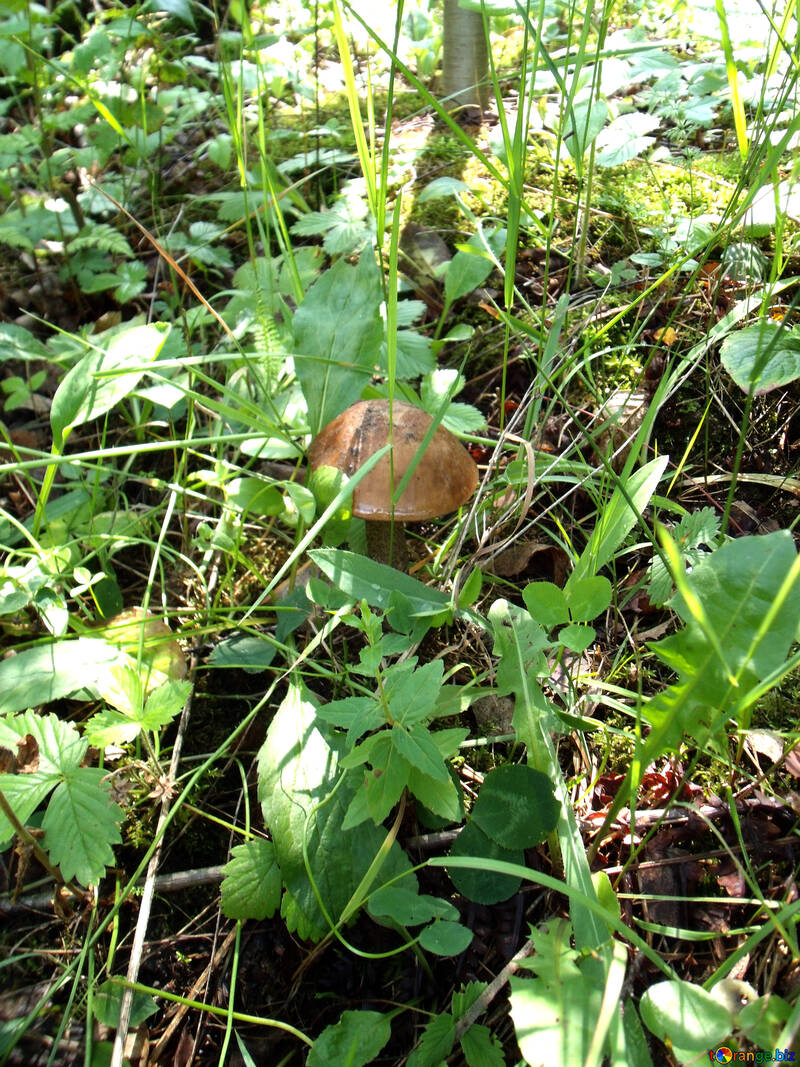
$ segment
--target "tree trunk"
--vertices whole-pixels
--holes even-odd
[[[444,0],[443,45],[443,86],[445,98],[444,103],[449,110],[471,105],[480,107],[483,112],[488,108],[488,53],[481,12],[461,8],[458,0]]]

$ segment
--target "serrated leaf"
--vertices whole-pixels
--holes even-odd
[[[382,298],[377,267],[373,258],[365,253],[355,268],[341,258],[316,281],[295,313],[293,323],[296,354],[294,358],[295,370],[308,406],[310,431],[314,436],[335,417],[357,400],[368,382],[379,359],[384,330],[380,312]]]
[[[385,724],[386,718],[382,707],[373,697],[349,697],[322,705],[318,709],[318,715],[325,721],[334,726],[348,730],[346,744],[351,749],[362,735],[371,730],[376,730]]]
[[[154,361],[165,341],[170,328],[167,323],[131,327],[115,335],[104,350],[91,350],[64,376],[53,398],[50,415],[55,447],[60,451],[66,438],[71,430],[107,412],[134,389],[144,373],[144,364]]]
[[[559,807],[554,797],[552,785],[546,775],[526,765],[506,764],[491,771],[486,776],[472,811],[472,820],[490,838],[508,850],[529,848],[541,843],[558,822]]]
[[[412,766],[408,774],[408,788],[411,794],[427,809],[444,819],[449,823],[459,822],[463,817],[464,811],[460,793],[457,786],[449,774],[447,781],[439,781],[424,774]]]
[[[325,1028],[315,1042],[306,1060],[307,1067],[331,1067],[338,1064],[344,1067],[363,1067],[373,1061],[387,1043],[391,1035],[391,1021],[388,1015],[371,1011],[345,1011],[338,1022]]]
[[[221,885],[221,899],[222,911],[228,918],[236,920],[263,920],[272,916],[280,905],[282,881],[272,842],[259,838],[231,848],[231,858],[223,869],[223,879]]]
[[[406,1067],[439,1067],[451,1053],[455,1040],[455,1018],[447,1012],[436,1016],[426,1025],[418,1046],[410,1055],[406,1063]]]
[[[423,774],[435,780],[444,782],[449,781],[449,773],[426,728],[419,724],[408,730],[395,723],[391,733],[394,746],[406,762]]]
[[[122,842],[118,827],[123,818],[120,808],[110,800],[108,783],[104,782],[105,772],[99,768],[80,767],[72,769],[56,788],[49,801],[42,825],[45,833],[44,844],[54,863],[58,864],[66,881],[75,878],[83,885],[95,884],[101,879],[107,866],[113,863],[114,857],[111,845]]]
[[[504,1067],[506,1062],[502,1043],[491,1031],[488,1027],[482,1024],[473,1024],[464,1034],[461,1038],[461,1048],[469,1067]]]
[[[386,673],[384,689],[384,697],[389,707],[392,719],[408,728],[431,717],[442,684],[443,674],[443,662],[438,658],[410,672],[407,671],[408,661],[393,665]]]

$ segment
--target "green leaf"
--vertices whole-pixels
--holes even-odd
[[[472,941],[474,935],[470,930],[458,923],[446,920],[438,920],[422,930],[419,939],[419,943],[422,948],[439,956],[449,957],[457,955],[466,950]]]
[[[752,387],[757,396],[800,378],[800,335],[793,329],[770,319],[764,319],[759,322],[727,336],[721,346],[721,358],[722,364],[743,392],[748,393]]]
[[[109,795],[110,787],[104,780],[106,772],[100,768],[78,767],[69,771],[51,796],[42,824],[45,833],[44,844],[53,862],[59,865],[63,876],[67,881],[75,878],[83,885],[96,884],[103,876],[106,866],[113,863],[115,857],[110,845],[122,842],[118,827],[124,816],[117,805],[112,803]]]
[[[361,772],[349,770],[334,794],[333,788],[342,773],[340,741],[326,728],[318,715],[316,703],[305,689],[293,683],[273,719],[258,758],[259,795],[266,824],[270,829],[277,859],[290,900],[285,899],[281,910],[291,914],[294,924],[305,931],[304,935],[319,939],[329,929],[306,871],[303,853],[304,842],[316,889],[331,919],[336,921],[350,901],[385,842],[385,832],[367,821],[350,830],[343,827],[345,814],[362,780]],[[380,865],[380,875],[387,880],[410,872],[410,861],[395,842]],[[399,884],[414,887],[417,881],[411,876]]]
[[[684,1052],[699,1054],[717,1046],[730,1035],[733,1025],[730,1012],[709,993],[702,988],[689,982],[676,980],[656,983],[646,990],[640,1001],[639,1008],[642,1020],[651,1032],[663,1041],[667,1040]]]
[[[430,588],[408,575],[347,550],[337,549],[318,549],[308,552],[311,559],[338,588],[357,600],[366,600],[370,605],[384,610],[388,608],[392,592],[397,590],[411,602],[413,614],[417,617],[438,614],[447,610],[450,602],[445,594]]]
[[[575,104],[570,115],[570,125],[564,135],[564,143],[571,157],[579,163],[604,126],[608,115],[608,107],[604,99],[590,101],[582,101]]]
[[[449,773],[426,728],[419,724],[408,730],[396,723],[392,728],[391,735],[394,746],[404,759],[419,772],[433,779],[445,782],[449,781]]]
[[[294,360],[296,373],[308,406],[310,430],[314,436],[335,417],[357,400],[368,382],[379,359],[384,330],[380,314],[382,296],[376,263],[370,254],[363,254],[357,267],[350,266],[341,258],[316,281],[295,313],[293,323],[296,354]]]
[[[345,1067],[362,1067],[373,1062],[391,1037],[391,1024],[389,1015],[371,1011],[345,1011],[338,1022],[325,1028],[315,1042],[306,1059],[307,1067],[331,1067],[336,1064]]]
[[[487,774],[472,811],[472,821],[491,839],[507,850],[530,848],[542,842],[557,824],[559,808],[554,796],[552,785],[546,775],[528,766],[508,764],[494,769]]]
[[[578,623],[586,623],[590,622],[607,609],[611,602],[612,594],[612,587],[610,581],[603,576],[594,576],[581,579],[569,580],[564,591],[572,621]]]
[[[408,728],[431,717],[442,684],[443,674],[443,663],[441,659],[436,659],[410,672],[400,670],[409,662],[394,665],[385,673],[384,698],[388,704],[392,718],[397,722]]]
[[[650,132],[658,128],[661,122],[660,117],[637,111],[624,114],[615,119],[603,130],[598,135],[596,141],[597,153],[595,157],[596,165],[603,167],[620,165],[638,156],[655,142],[655,137],[649,136]]]
[[[460,791],[450,774],[446,782],[434,779],[424,774],[415,767],[410,767],[408,773],[407,786],[412,795],[426,808],[449,823],[454,823],[462,820],[464,812]]]
[[[450,1013],[443,1013],[436,1016],[427,1023],[418,1046],[411,1054],[406,1061],[406,1067],[439,1067],[451,1053],[455,1040],[455,1019]]]
[[[384,708],[372,697],[349,697],[323,705],[318,708],[318,715],[327,722],[334,726],[348,729],[346,744],[349,750],[363,734],[371,730],[376,730],[386,723]]]
[[[55,448],[61,452],[65,440],[71,430],[107,412],[134,389],[144,373],[144,365],[155,360],[171,328],[166,324],[151,324],[129,328],[113,336],[105,350],[91,350],[64,376],[53,398],[50,415]]]
[[[547,1049],[547,1058],[562,1064],[585,1064],[600,1012],[603,993],[602,985],[583,974],[576,964],[577,953],[570,947],[570,924],[560,919],[547,929],[532,931],[537,953],[526,963],[539,974],[537,978],[514,976],[510,982],[511,1015],[520,1049],[528,1063],[542,1062],[542,1050]]]
[[[468,899],[477,903],[491,905],[508,899],[516,893],[521,884],[521,878],[496,872],[476,864],[475,869],[459,868],[447,869],[454,886]],[[488,837],[474,821],[469,821],[456,839],[451,849],[451,856],[467,857],[521,864],[525,863],[523,850],[508,850]]]
[[[371,895],[368,906],[369,913],[376,918],[390,918],[404,926],[414,926],[423,924],[436,918],[459,919],[458,909],[447,901],[429,895],[419,894],[394,886],[385,886]]]
[[[661,456],[644,465],[628,479],[625,494],[618,485],[608,502],[602,506],[597,524],[568,581],[568,585],[573,585],[586,578],[594,576],[612,557],[636,523],[653,495],[668,463],[669,456]]]
[[[565,647],[574,652],[579,654],[584,651],[595,641],[596,633],[592,627],[579,624],[571,624],[562,628],[558,634],[558,639]]]
[[[281,874],[275,855],[275,850],[272,842],[259,838],[231,848],[231,858],[223,869],[223,878],[221,886],[221,904],[223,913],[230,919],[239,920],[255,919],[260,921],[272,916],[279,907],[282,887]]]
[[[567,602],[564,592],[552,582],[541,581],[529,584],[522,592],[523,600],[532,618],[547,630],[551,629],[556,626],[568,623],[570,618]]]
[[[262,635],[258,636],[244,633],[237,633],[220,641],[213,649],[208,659],[208,665],[217,668],[239,668],[247,673],[260,673],[269,667],[273,660],[276,652],[275,644]]]
[[[461,1045],[462,1051],[469,1067],[504,1067],[506,1061],[502,1043],[491,1031],[488,1026],[481,1024],[473,1024],[464,1034],[461,1038]]]
[[[119,1013],[125,990],[124,984],[119,980],[112,978],[102,983],[95,991],[92,1003],[94,1014],[98,1022],[104,1025],[116,1028],[119,1022]],[[134,1028],[139,1026],[158,1010],[158,1005],[152,996],[134,990],[131,1009],[130,1024]]]
[[[497,695],[520,691],[524,675],[525,685],[531,684],[530,680],[548,672],[544,651],[551,643],[539,623],[533,620],[528,612],[500,598],[491,605],[488,615],[494,638],[495,654],[499,659],[497,670]]]
[[[108,676],[110,667],[119,662],[119,650],[102,640],[95,638],[80,638],[73,640],[38,645],[0,661],[0,714],[5,714],[65,697],[88,686],[93,686]]]
[[[737,703],[750,687],[781,667],[797,632],[796,591],[791,590],[776,612],[776,601],[797,558],[792,535],[784,530],[762,536],[741,538],[727,543],[700,561],[685,578],[692,599],[689,604],[679,592],[670,603],[687,626],[683,630],[651,645],[657,656],[680,675],[679,682],[646,703],[643,712],[651,724],[661,728],[652,742],[675,747],[684,731],[699,739],[715,724],[697,713],[698,705],[708,706],[718,724],[735,711]],[[768,615],[770,619],[768,630],[763,627]]]
[[[448,265],[445,275],[445,301],[448,306],[462,297],[467,295],[483,284],[495,268],[495,263],[484,247],[484,242],[479,234],[475,234],[468,241],[466,246],[470,251],[459,250]],[[496,257],[501,257],[505,246],[506,229],[497,229],[492,233],[483,235]]]

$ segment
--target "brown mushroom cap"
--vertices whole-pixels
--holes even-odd
[[[443,427],[438,426],[392,513],[390,478],[390,454],[385,455],[355,489],[353,496],[353,515],[370,520],[412,522],[434,518],[453,512],[472,495],[478,484],[477,466],[455,436]],[[311,445],[308,455],[311,470],[327,465],[336,468],[351,476],[377,451],[389,443],[389,402],[383,398],[355,403],[325,427]],[[429,414],[408,403],[395,400],[392,411],[393,419],[392,447],[395,487],[402,480],[433,420]]]

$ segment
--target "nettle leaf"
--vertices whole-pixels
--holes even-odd
[[[75,878],[83,885],[94,884],[102,878],[106,867],[115,860],[111,845],[122,842],[118,827],[123,818],[122,810],[110,801],[108,784],[103,780],[106,772],[100,768],[78,767],[69,771],[55,790],[49,802],[42,824],[45,833],[44,844],[54,862],[58,864],[65,879]]]
[[[329,1067],[333,1064],[360,1067],[372,1063],[391,1037],[391,1021],[388,1015],[371,1011],[345,1011],[338,1022],[325,1028],[315,1042],[306,1059],[307,1067]]]
[[[55,448],[60,450],[72,429],[106,413],[134,389],[145,372],[145,365],[155,360],[165,341],[170,329],[169,324],[151,324],[131,327],[115,335],[104,350],[92,350],[68,371],[62,380],[53,398],[50,415]]]
[[[729,335],[723,342],[721,349],[722,364],[743,392],[748,393],[752,387],[756,395],[762,394],[800,378],[800,335],[797,331],[770,319],[766,319]]]
[[[546,775],[526,765],[508,764],[494,769],[486,776],[472,811],[472,819],[487,836],[509,850],[528,848],[540,843],[558,823],[559,806],[554,796],[552,784]]]
[[[308,406],[310,431],[314,436],[329,422],[358,399],[378,362],[384,337],[384,326],[380,314],[382,297],[377,266],[370,253],[361,257],[357,267],[352,267],[343,259],[338,261],[311,287],[303,303],[294,314],[295,370]]]
[[[342,741],[320,719],[316,702],[305,688],[293,684],[271,722],[258,759],[259,796],[286,889],[281,911],[292,920],[292,928],[304,931],[303,936],[319,939],[330,929],[315,895],[316,888],[331,919],[336,922],[350,901],[385,842],[385,831],[367,821],[351,829],[344,828],[344,818],[363,777],[360,771],[341,768]],[[396,842],[387,853],[380,868],[380,876],[386,880],[409,873],[411,864]],[[303,840],[316,886],[312,887],[303,858]],[[400,884],[414,889],[417,880],[411,875]],[[347,777],[332,794],[342,772]]]
[[[231,848],[231,858],[223,869],[223,879],[221,885],[222,911],[229,919],[240,920],[254,919],[260,921],[272,916],[279,907],[282,887],[281,873],[277,862],[273,842],[257,838]]]

